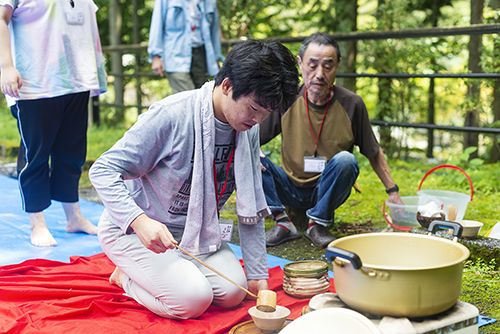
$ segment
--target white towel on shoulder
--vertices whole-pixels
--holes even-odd
[[[195,106],[195,141],[193,171],[189,204],[184,233],[180,245],[184,249],[195,255],[211,253],[219,249],[221,244],[221,239],[217,214],[217,205],[215,195],[213,168],[215,141],[215,119],[212,101],[214,81],[206,83],[199,91]],[[234,157],[234,166],[237,197],[236,206],[239,224],[255,224],[261,219],[270,214],[265,198],[262,186],[260,164],[260,160],[249,139],[249,131],[237,132]]]

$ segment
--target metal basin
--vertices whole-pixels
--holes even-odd
[[[344,303],[357,310],[379,315],[401,317],[421,317],[433,315],[444,311],[455,305],[460,293],[463,268],[463,263],[470,255],[469,249],[457,242],[435,236],[404,233],[368,233],[341,238],[331,242],[326,250],[327,258],[333,263],[334,283],[338,295]],[[429,228],[431,232],[440,226],[452,227],[455,231],[455,239],[461,235],[462,227],[456,223],[439,221],[431,223]]]

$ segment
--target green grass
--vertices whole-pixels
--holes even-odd
[[[0,158],[0,163],[3,159],[6,162],[12,162],[16,160],[17,154],[17,149],[19,145],[20,139],[19,133],[17,127],[16,119],[12,116],[10,110],[6,105],[5,100],[0,98],[0,147],[3,147]]]

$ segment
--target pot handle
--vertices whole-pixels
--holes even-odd
[[[358,255],[352,252],[342,249],[334,247],[328,247],[325,252],[327,259],[333,262],[337,256],[338,257],[343,258],[351,262],[352,266],[357,270],[361,269],[362,265],[362,262]]]
[[[461,238],[462,236],[463,230],[463,226],[460,224],[456,222],[446,221],[436,220],[432,222],[431,222],[428,228],[428,235],[432,235],[433,234],[440,228],[444,228],[453,229],[453,239],[455,242],[457,238]]]

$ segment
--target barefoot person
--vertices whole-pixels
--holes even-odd
[[[89,98],[107,91],[105,72],[95,12],[96,6],[92,0],[69,1],[65,0],[39,1],[0,0],[0,52],[1,90],[5,94],[12,113],[18,119],[18,127],[21,137],[20,158],[18,162],[18,176],[23,208],[28,213],[32,230],[31,241],[34,246],[53,246],[58,244],[47,228],[43,212],[55,200],[62,203],[67,219],[66,231],[96,234],[98,228],[82,216],[78,201],[78,185],[86,153],[86,136]]]
[[[126,294],[159,316],[176,319],[194,318],[199,316],[212,304],[222,307],[233,307],[239,304],[246,295],[244,291],[178,250],[177,245],[254,294],[267,289],[268,270],[264,237],[264,218],[269,212],[262,187],[259,157],[259,124],[271,113],[285,111],[297,93],[298,75],[295,59],[288,49],[278,43],[267,44],[256,41],[248,41],[237,45],[230,51],[214,81],[206,83],[201,88],[172,95],[152,105],[111,149],[103,154],[90,169],[90,178],[106,207],[98,225],[101,248],[117,267],[109,281],[122,287]],[[236,207],[240,240],[245,268],[245,272],[227,243],[228,239],[221,226],[227,226],[228,220],[219,220],[218,213],[235,189],[237,193]]]

